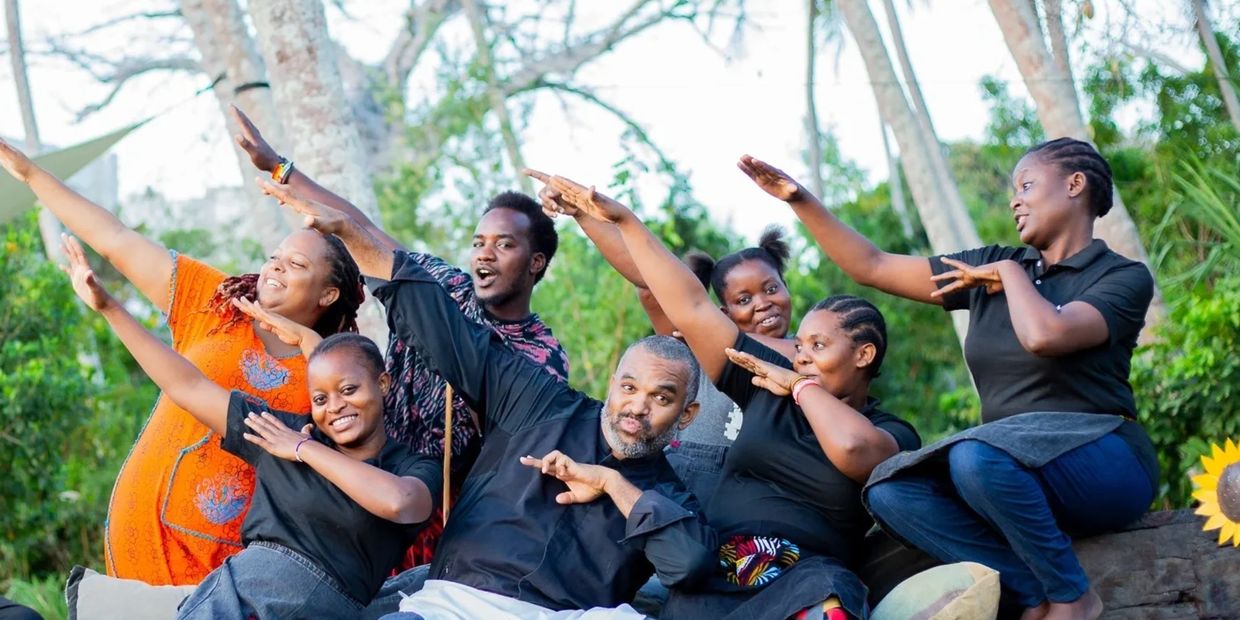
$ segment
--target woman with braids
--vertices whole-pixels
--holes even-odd
[[[738,166],[764,190],[789,204],[831,259],[856,282],[907,298],[971,313],[964,354],[980,395],[982,424],[919,451],[894,457],[875,471],[864,494],[873,515],[888,532],[946,562],[975,561],[999,570],[1002,585],[1025,608],[1023,619],[1097,618],[1103,609],[1073,551],[1069,536],[1092,534],[1119,527],[1139,517],[1153,500],[1158,481],[1157,461],[1150,441],[1136,420],[1134,398],[1128,379],[1131,358],[1152,295],[1154,282],[1146,266],[1124,258],[1093,237],[1093,223],[1113,206],[1110,166],[1090,144],[1063,137],[1033,147],[1018,162],[1011,178],[1015,192],[1009,206],[1024,247],[990,246],[927,259],[885,253],[837,219],[816,198],[783,172],[746,155]]]
[[[102,315],[145,372],[167,396],[219,437],[223,449],[253,466],[257,478],[252,505],[243,523],[244,550],[221,563],[179,607],[179,619],[300,618],[351,620],[358,617],[434,509],[442,477],[439,460],[414,453],[386,435],[382,399],[391,382],[376,344],[354,333],[336,333],[324,339],[312,329],[269,312],[248,301],[235,301],[287,345],[299,347],[309,362],[305,388],[310,396],[309,413],[279,411],[256,396],[215,384],[193,364],[143,328],[98,282],[78,242],[66,235],[64,247],[74,291],[93,310]]]
[[[712,302],[700,279],[661,244],[630,210],[609,198],[555,176],[548,181],[569,203],[598,220],[615,225],[628,254],[667,317],[678,328],[715,386],[745,411],[745,423],[726,457],[719,485],[704,510],[710,526],[717,532],[720,547],[705,551],[719,560],[707,574],[699,575],[695,585],[674,587],[662,615],[667,618],[866,618],[865,586],[845,567],[856,559],[862,538],[873,522],[861,504],[861,487],[876,465],[901,450],[914,449],[921,443],[913,427],[882,410],[869,395],[869,383],[878,375],[888,343],[883,315],[868,301],[850,296],[833,296],[818,303],[802,318],[795,340],[793,361],[741,330],[733,319]]]
[[[254,394],[280,410],[309,411],[305,361],[296,347],[283,343],[273,334],[259,328],[231,302],[251,300],[325,336],[356,330],[355,316],[363,294],[357,267],[339,239],[302,229],[284,239],[257,273],[229,277],[210,266],[168,250],[126,226],[110,212],[79,195],[8,144],[0,141],[0,165],[32,189],[44,206],[120,272],[168,318],[173,347],[218,385]],[[105,561],[110,575],[161,585],[195,584],[242,547],[242,523],[254,491],[254,473],[250,465],[221,449],[220,436],[162,394],[118,476],[112,495],[105,530]]]

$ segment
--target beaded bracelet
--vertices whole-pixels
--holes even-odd
[[[312,440],[309,436],[299,441],[296,445],[294,450],[294,454],[296,459],[299,463],[305,463],[300,456],[299,451],[302,445],[306,442]]]
[[[286,183],[289,176],[290,176],[294,166],[293,162],[285,158],[281,158],[280,161],[271,174],[271,178],[275,181],[282,184]]]
[[[810,386],[816,386],[821,387],[818,383],[809,377],[800,377],[793,385],[791,392],[794,402],[800,407],[800,395],[804,389]]]

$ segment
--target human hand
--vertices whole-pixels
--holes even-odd
[[[344,212],[310,199],[306,199],[296,194],[290,186],[259,177],[257,181],[264,194],[276,198],[280,204],[287,207],[304,216],[304,225],[326,234],[340,234],[351,221],[350,217]]]
[[[243,434],[244,439],[262,448],[275,457],[290,461],[298,461],[296,451],[298,446],[303,440],[310,439],[310,432],[314,424],[305,424],[299,433],[288,427],[272,414],[263,411],[261,415],[251,412],[245,418],[244,423],[250,431]]]
[[[12,176],[23,183],[28,183],[30,175],[37,166],[26,154],[0,138],[0,165]]]
[[[803,199],[807,192],[801,185],[785,172],[749,155],[743,155],[737,163],[738,168],[743,172],[757,185],[769,194],[778,199],[787,202],[791,202]]]
[[[562,481],[568,486],[568,491],[556,495],[556,502],[563,505],[589,503],[606,493],[605,489],[608,476],[614,473],[612,469],[597,465],[580,464],[558,450],[554,450],[540,459],[529,456],[519,458],[521,464],[540,470],[543,474],[553,476]]]
[[[561,193],[550,186],[551,175],[529,168],[524,168],[522,173],[544,183],[544,187],[538,192],[538,197],[545,214],[554,219],[559,215],[567,215],[575,218],[580,212],[577,208],[565,201]]]
[[[239,311],[255,320],[260,328],[277,336],[284,343],[295,346],[302,346],[305,341],[313,335],[317,335],[312,329],[289,319],[277,313],[271,312],[263,308],[257,303],[245,298],[233,298],[232,303]]]
[[[931,280],[936,283],[944,281],[954,280],[949,284],[932,292],[931,297],[938,298],[962,290],[984,287],[988,294],[995,294],[1003,291],[1003,285],[999,271],[999,265],[1006,261],[1000,261],[975,267],[959,261],[945,257],[940,257],[943,263],[954,268],[955,270],[932,276]]]
[[[92,269],[87,262],[84,251],[76,239],[68,235],[61,233],[62,249],[68,261],[68,265],[62,265],[61,269],[70,277],[74,291],[93,311],[101,312],[115,302],[114,298],[102,287]]]
[[[229,112],[241,131],[234,138],[239,147],[246,152],[254,166],[260,170],[271,173],[281,161],[280,155],[268,144],[252,121],[235,105],[229,105]]]
[[[628,208],[614,200],[597,192],[593,186],[587,187],[561,176],[549,176],[527,168],[525,173],[536,179],[545,178],[548,187],[555,191],[558,195],[557,201],[565,203],[567,207],[579,211],[573,213],[574,218],[584,214],[607,223],[616,223],[633,214]]]
[[[804,377],[794,371],[762,360],[750,354],[726,347],[725,353],[732,362],[754,375],[751,381],[753,385],[765,389],[778,396],[785,396],[790,395],[796,381]]]

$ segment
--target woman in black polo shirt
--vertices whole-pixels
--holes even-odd
[[[712,300],[694,273],[663,246],[626,207],[591,190],[563,193],[576,207],[601,220],[616,223],[626,247],[648,287],[671,322],[679,328],[710,380],[745,412],[745,423],[726,457],[718,487],[705,509],[709,525],[719,534],[719,548],[704,551],[718,556],[719,564],[692,587],[674,587],[661,615],[666,618],[786,618],[812,607],[809,617],[841,617],[838,607],[824,615],[823,601],[835,602],[854,618],[866,618],[865,588],[845,566],[856,558],[864,532],[873,524],[861,503],[860,488],[875,466],[900,450],[915,449],[921,442],[912,426],[877,408],[877,402],[868,396],[869,383],[878,373],[886,348],[886,328],[880,312],[865,299],[836,295],[817,304],[802,319],[796,338],[796,355],[793,361],[742,331]]]
[[[1139,517],[1153,500],[1159,476],[1153,445],[1135,420],[1135,404],[1128,378],[1131,357],[1153,292],[1153,278],[1144,265],[1121,257],[1093,236],[1094,220],[1110,211],[1113,192],[1110,166],[1089,143],[1063,138],[1034,146],[1015,166],[1010,207],[1024,248],[991,246],[928,259],[884,253],[829,213],[818,200],[782,171],[747,156],[738,164],[762,189],[790,204],[829,257],[856,281],[905,298],[971,312],[965,355],[981,399],[983,424],[914,453],[899,455],[875,469],[864,495],[871,511],[886,530],[944,561],[977,561],[1000,571],[1001,581],[1027,610],[1023,618],[1096,618],[1103,609],[1072,549],[1069,535],[1086,535],[1117,528]]]
[[[272,410],[261,399],[217,386],[191,363],[147,331],[99,285],[77,241],[66,237],[64,248],[75,292],[94,310],[103,315],[139,364],[167,396],[222,438],[222,448],[249,463],[258,475],[253,500],[242,529],[246,548],[215,569],[181,605],[177,618],[357,618],[431,514],[442,475],[438,460],[418,455],[386,436],[382,414],[383,398],[390,381],[375,343],[355,333],[336,334],[320,342],[314,331],[252,305],[233,303],[286,341],[307,351],[312,424],[304,424],[305,416]],[[201,493],[195,501],[221,503],[247,499]]]

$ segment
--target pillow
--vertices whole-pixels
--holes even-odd
[[[991,620],[997,616],[999,603],[1000,587],[998,572],[983,565],[971,562],[961,562],[928,569],[905,580],[891,591],[878,605],[870,616],[872,620]]]
[[[123,618],[127,620],[169,620],[176,617],[178,606],[195,590],[196,586],[153,586],[140,581],[110,577],[80,566],[75,566],[71,571],[65,590],[69,620],[107,620]]]

